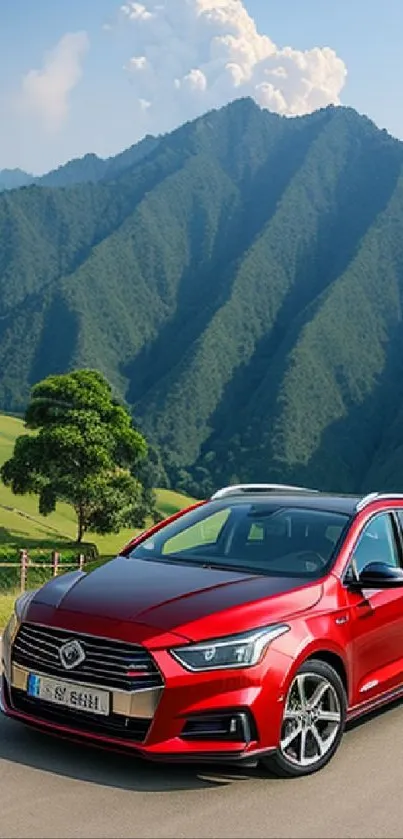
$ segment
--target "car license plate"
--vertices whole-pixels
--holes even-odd
[[[36,698],[73,709],[100,715],[108,715],[110,710],[110,697],[108,692],[87,687],[85,685],[67,682],[31,673],[28,678],[27,692],[30,697]]]

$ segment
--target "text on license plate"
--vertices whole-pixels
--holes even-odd
[[[83,685],[62,681],[43,676],[39,676],[31,673],[28,677],[27,692],[29,696],[78,710],[101,715],[108,715],[110,710],[110,697],[108,692],[87,687]]]

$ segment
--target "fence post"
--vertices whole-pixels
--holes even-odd
[[[52,561],[53,575],[55,578],[58,574],[58,569],[60,557],[60,555],[57,551],[53,551],[52,554]]]
[[[79,570],[82,571],[85,562],[85,558],[84,554],[79,554],[78,561]]]
[[[27,578],[27,573],[28,557],[26,549],[20,549],[20,587],[21,593],[25,593]]]

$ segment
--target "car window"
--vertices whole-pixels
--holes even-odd
[[[218,540],[224,525],[230,514],[230,509],[223,509],[211,516],[177,533],[171,538],[167,539],[163,545],[161,553],[165,555],[173,554],[211,544],[215,544]]]
[[[401,535],[403,536],[403,509],[399,508],[394,510],[394,513],[397,518]]]
[[[310,508],[282,506],[280,502],[272,503],[260,501],[225,501],[201,506],[168,525],[134,548],[130,555],[138,558],[170,561],[230,568],[260,574],[303,576],[311,579],[323,575],[332,559],[339,536],[350,520],[343,514]]]
[[[385,513],[378,515],[370,521],[364,530],[354,551],[353,558],[356,571],[359,574],[370,562],[384,562],[391,566],[398,567],[400,564],[399,554],[396,543],[394,530],[391,517],[389,513]]]
[[[264,528],[262,524],[253,522],[247,536],[247,542],[263,542],[265,537],[265,533]]]

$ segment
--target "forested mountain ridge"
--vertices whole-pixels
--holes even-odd
[[[261,110],[250,100],[242,100],[188,124],[158,141],[143,155],[107,178],[66,188],[30,187],[0,195],[0,408],[22,410],[31,384],[51,372],[61,372],[76,366],[93,366],[105,373],[132,408],[144,431],[159,445],[174,484],[201,493],[229,480],[302,480],[322,487],[355,491],[373,486],[401,488],[403,480],[402,296],[403,292],[403,145],[349,108],[328,108],[308,117],[289,120]]]
[[[150,154],[158,145],[159,139],[152,136],[147,136],[143,140],[121,153],[113,157],[104,159],[94,154],[88,154],[81,158],[76,158],[41,176],[36,177],[18,169],[10,170],[4,169],[0,171],[0,192],[34,184],[39,186],[62,187],[71,186],[82,183],[94,183],[113,178],[121,172],[132,167]]]
[[[17,168],[18,169],[0,169],[0,191],[15,189],[28,185],[34,181],[34,177],[22,170]]]

